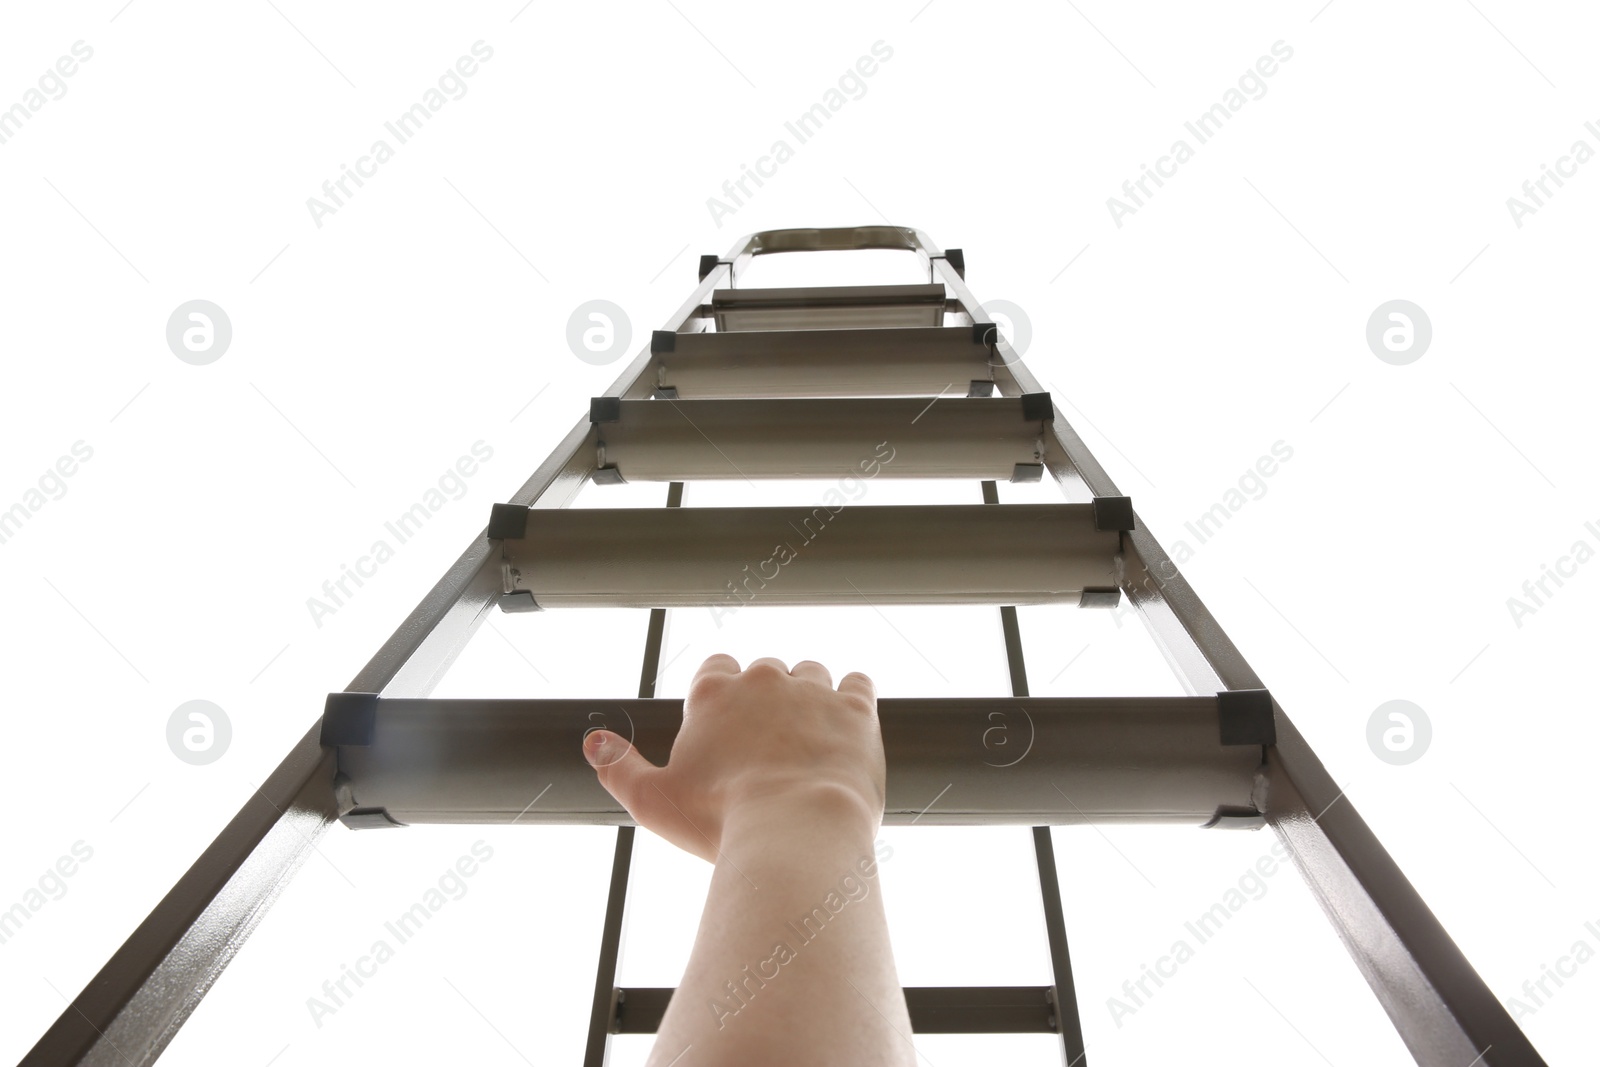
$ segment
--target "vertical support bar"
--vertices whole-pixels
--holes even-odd
[[[1063,1062],[1068,1067],[1086,1067],[1085,1051],[1073,977],[1050,827],[1036,826],[1031,829],[1051,960],[1053,1005],[1057,1029],[1062,1039]],[[1016,606],[1000,606],[1003,634],[1013,697],[1027,697],[1029,692]],[[986,479],[981,485],[984,504],[998,504],[997,483]]]
[[[633,826],[618,827],[596,982],[583,1067],[605,1067],[608,1058],[611,1023],[616,1016],[616,974],[625,916],[626,899],[635,831]]]
[[[1032,831],[1051,958],[1054,1004],[1058,1030],[1062,1039],[1063,1063],[1068,1067],[1087,1067],[1086,1056],[1072,970],[1050,826],[1036,826]]]
[[[1016,697],[1025,697],[1029,695],[1019,627],[1015,606],[1000,606],[1002,630],[1009,672],[1012,695]],[[981,484],[983,503],[991,505],[999,505],[997,482],[985,479]]]
[[[1007,605],[1000,608],[1003,637],[1005,642],[1012,692],[1013,696],[1029,696],[1023,660],[1019,626],[1016,607]]]
[[[659,674],[661,670],[660,661],[667,630],[667,608],[652,608],[646,638],[646,647],[642,665],[639,689],[639,697],[643,699],[654,698]]]
[[[593,1000],[583,1067],[605,1067],[608,1058],[611,1027],[617,1015],[617,996],[616,973],[620,956],[635,829],[632,825],[618,828]],[[655,698],[660,664],[667,631],[667,608],[652,608],[648,624],[638,694],[641,699]],[[666,507],[682,507],[684,482],[670,482]]]
[[[647,630],[638,694],[641,699],[653,699],[656,695],[656,687],[661,669],[661,659],[668,630],[667,608],[652,608]],[[670,508],[682,507],[684,482],[669,482],[666,506]]]

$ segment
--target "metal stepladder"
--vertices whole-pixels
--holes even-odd
[[[638,700],[620,702],[641,753],[661,765],[681,722],[682,702],[654,697],[669,608],[720,604],[747,579],[740,564],[769,555],[774,530],[808,522],[808,508],[682,508],[684,481],[729,476],[731,446],[742,478],[828,477],[850,472],[877,441],[893,440],[892,475],[978,479],[982,503],[882,507],[860,505],[761,597],[769,604],[970,603],[998,605],[1013,692],[1009,699],[881,699],[888,778],[885,824],[922,819],[929,796],[952,786],[925,822],[1032,825],[1052,971],[1051,986],[907,988],[914,1031],[1059,1034],[1065,1064],[1085,1062],[1049,826],[1086,821],[1274,828],[1419,1064],[1442,1067],[1544,1063],[1466,960],[1153,537],[966,287],[962,252],[940,250],[919,230],[873,226],[752,233],[723,257],[701,257],[699,287],[490,523],[249,801],[24,1058],[23,1064],[149,1064],[158,1057],[331,822],[374,829],[432,822],[580,823],[618,826],[585,1063],[604,1064],[610,1033],[654,1033],[673,990],[614,985],[635,830],[579,753],[578,737],[618,700],[429,700],[428,695],[488,613],[598,606],[650,608]],[[1114,606],[1127,597],[1191,696],[1029,699],[1016,604]],[[752,257],[775,252],[905,250],[927,265],[928,284],[761,290],[736,286]],[[568,509],[585,483],[668,482],[666,509]],[[979,740],[995,714],[1021,713],[1024,699],[1035,740],[1026,762],[998,769]],[[1048,471],[1068,503],[998,505],[997,480],[1040,480]],[[524,808],[528,780],[554,782],[536,814]],[[970,382],[966,397],[944,394],[951,382]]]

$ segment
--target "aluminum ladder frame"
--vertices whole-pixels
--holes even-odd
[[[737,281],[755,256],[780,252],[891,249],[914,253],[928,269],[929,286],[871,287],[828,301],[841,345],[926,367],[955,324],[988,350],[989,389],[975,379],[968,395],[1022,399],[1025,418],[1040,421],[1039,462],[1013,468],[1014,478],[1048,473],[1078,510],[1064,539],[1093,556],[1099,535],[1115,535],[1113,587],[1088,586],[1068,562],[1055,596],[1092,608],[1126,595],[1192,697],[1116,701],[1029,700],[1067,750],[1133,745],[1130,734],[1157,738],[1139,756],[1160,761],[1158,811],[1132,812],[1132,818],[1193,822],[1203,807],[1244,787],[1245,804],[1218,804],[1211,825],[1272,825],[1418,1063],[1433,1067],[1534,1065],[1544,1062],[1444,930],[1184,578],[967,288],[961,250],[942,251],[919,229],[878,226],[747,234],[724,257],[702,256],[696,290],[479,535],[243,807],[28,1053],[23,1065],[152,1064],[334,820],[356,827],[397,825],[388,807],[365,804],[370,786],[404,790],[406,754],[387,743],[404,722],[422,747],[448,706],[535,705],[554,719],[517,742],[524,762],[554,751],[549,740],[587,718],[583,701],[459,702],[424,700],[494,606],[512,610],[545,606],[510,573],[515,544],[531,522],[539,536],[578,537],[546,514],[568,506],[585,483],[622,480],[648,450],[615,446],[611,464],[599,445],[623,411],[659,414],[622,403],[679,397],[662,373],[678,339],[699,334],[703,367],[726,365],[741,326],[780,331],[806,325],[817,291],[739,291]],[[1084,1062],[1048,824],[1083,820],[1040,796],[1013,796],[991,811],[978,802],[948,821],[1031,823],[1053,967],[1053,986],[908,991],[908,1005],[924,1033],[1039,1029],[1060,1034],[1065,1062]],[[672,991],[613,987],[635,829],[612,801],[592,794],[543,820],[618,824],[586,1064],[603,1063],[609,1032],[652,1032]],[[963,595],[999,605],[1013,692],[1011,702],[881,701],[891,780],[914,768],[895,758],[897,729],[944,715],[948,726],[932,743],[948,756],[973,717],[1028,697],[1015,601],[1000,572]],[[652,603],[637,708],[641,750],[661,762],[682,703],[653,699],[668,611]],[[1090,788],[1091,818],[1127,817],[1128,790],[1103,780]],[[556,760],[546,772],[578,788],[592,770]],[[459,821],[426,796],[409,798],[428,821]],[[907,821],[894,783],[885,822]],[[776,386],[736,396],[791,397],[779,375]],[[714,372],[685,390],[717,397]],[[905,331],[942,326],[937,343],[925,343]],[[984,504],[997,505],[995,478],[982,478]],[[666,505],[682,505],[682,481],[672,480]],[[681,462],[694,465],[693,442],[678,441]],[[375,773],[374,758],[390,761],[388,783]],[[979,769],[941,766],[940,773],[983,774]],[[847,545],[839,566],[861,565]],[[871,383],[838,391],[874,395]],[[1062,768],[1092,778],[1092,765]],[[703,588],[672,603],[695,603]]]

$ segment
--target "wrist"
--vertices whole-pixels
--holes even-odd
[[[723,827],[724,845],[754,838],[769,840],[788,834],[808,836],[819,831],[854,848],[870,848],[881,825],[882,802],[868,800],[860,790],[836,783],[805,782],[786,786],[774,784],[759,789],[743,791],[729,801]]]

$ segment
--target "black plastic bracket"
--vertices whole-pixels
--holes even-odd
[[[492,508],[487,534],[490,539],[513,540],[525,537],[527,522],[531,509],[526,506],[506,503],[495,503]]]
[[[1119,496],[1117,497],[1095,497],[1092,504],[1095,529],[1102,531],[1131,531],[1135,525],[1134,513],[1130,497]]]
[[[1221,691],[1217,695],[1220,726],[1220,742],[1225,745],[1273,745],[1276,739],[1272,697],[1267,689]]]
[[[675,400],[679,399],[679,393],[677,387],[671,386],[657,386],[654,390],[653,395],[656,399],[667,400]]]
[[[674,331],[654,330],[651,335],[650,349],[651,353],[656,355],[675,351],[675,340],[677,335]]]
[[[1035,483],[1042,481],[1043,465],[1036,463],[1015,463],[1009,482],[1016,483]]]
[[[714,270],[719,262],[719,257],[713,254],[704,254],[699,257],[698,272],[698,280],[703,282],[708,275]]]
[[[615,396],[591,397],[590,406],[590,422],[595,424],[620,421],[621,415],[621,398]]]
[[[592,483],[598,485],[614,485],[627,484],[619,468],[615,466],[597,467],[591,475]]]
[[[1079,608],[1116,609],[1120,603],[1120,589],[1116,587],[1088,587],[1081,590]]]
[[[1001,339],[1000,329],[998,324],[991,322],[973,322],[972,327],[972,339],[974,343],[982,344],[988,346]]]
[[[1223,805],[1218,807],[1211,820],[1204,824],[1202,828],[1209,829],[1231,829],[1254,830],[1264,827],[1266,823],[1264,814],[1252,807]]]
[[[968,398],[993,397],[995,390],[995,382],[991,380],[975,379],[970,381]]]
[[[965,270],[964,251],[958,247],[945,250],[944,256],[959,276],[964,280],[965,276]]]
[[[537,604],[531,591],[521,590],[501,594],[498,601],[500,609],[506,613],[519,613],[543,611],[542,607]]]
[[[1023,416],[1026,421],[1053,421],[1055,414],[1050,392],[1038,392],[1036,393],[1026,393],[1021,395]]]
[[[339,817],[342,823],[349,828],[358,830],[373,829],[401,828],[407,825],[396,821],[383,807],[358,807],[350,810]]]
[[[365,747],[373,745],[379,696],[375,693],[336,692],[328,694],[322,719],[320,743],[328,747],[344,745]]]

